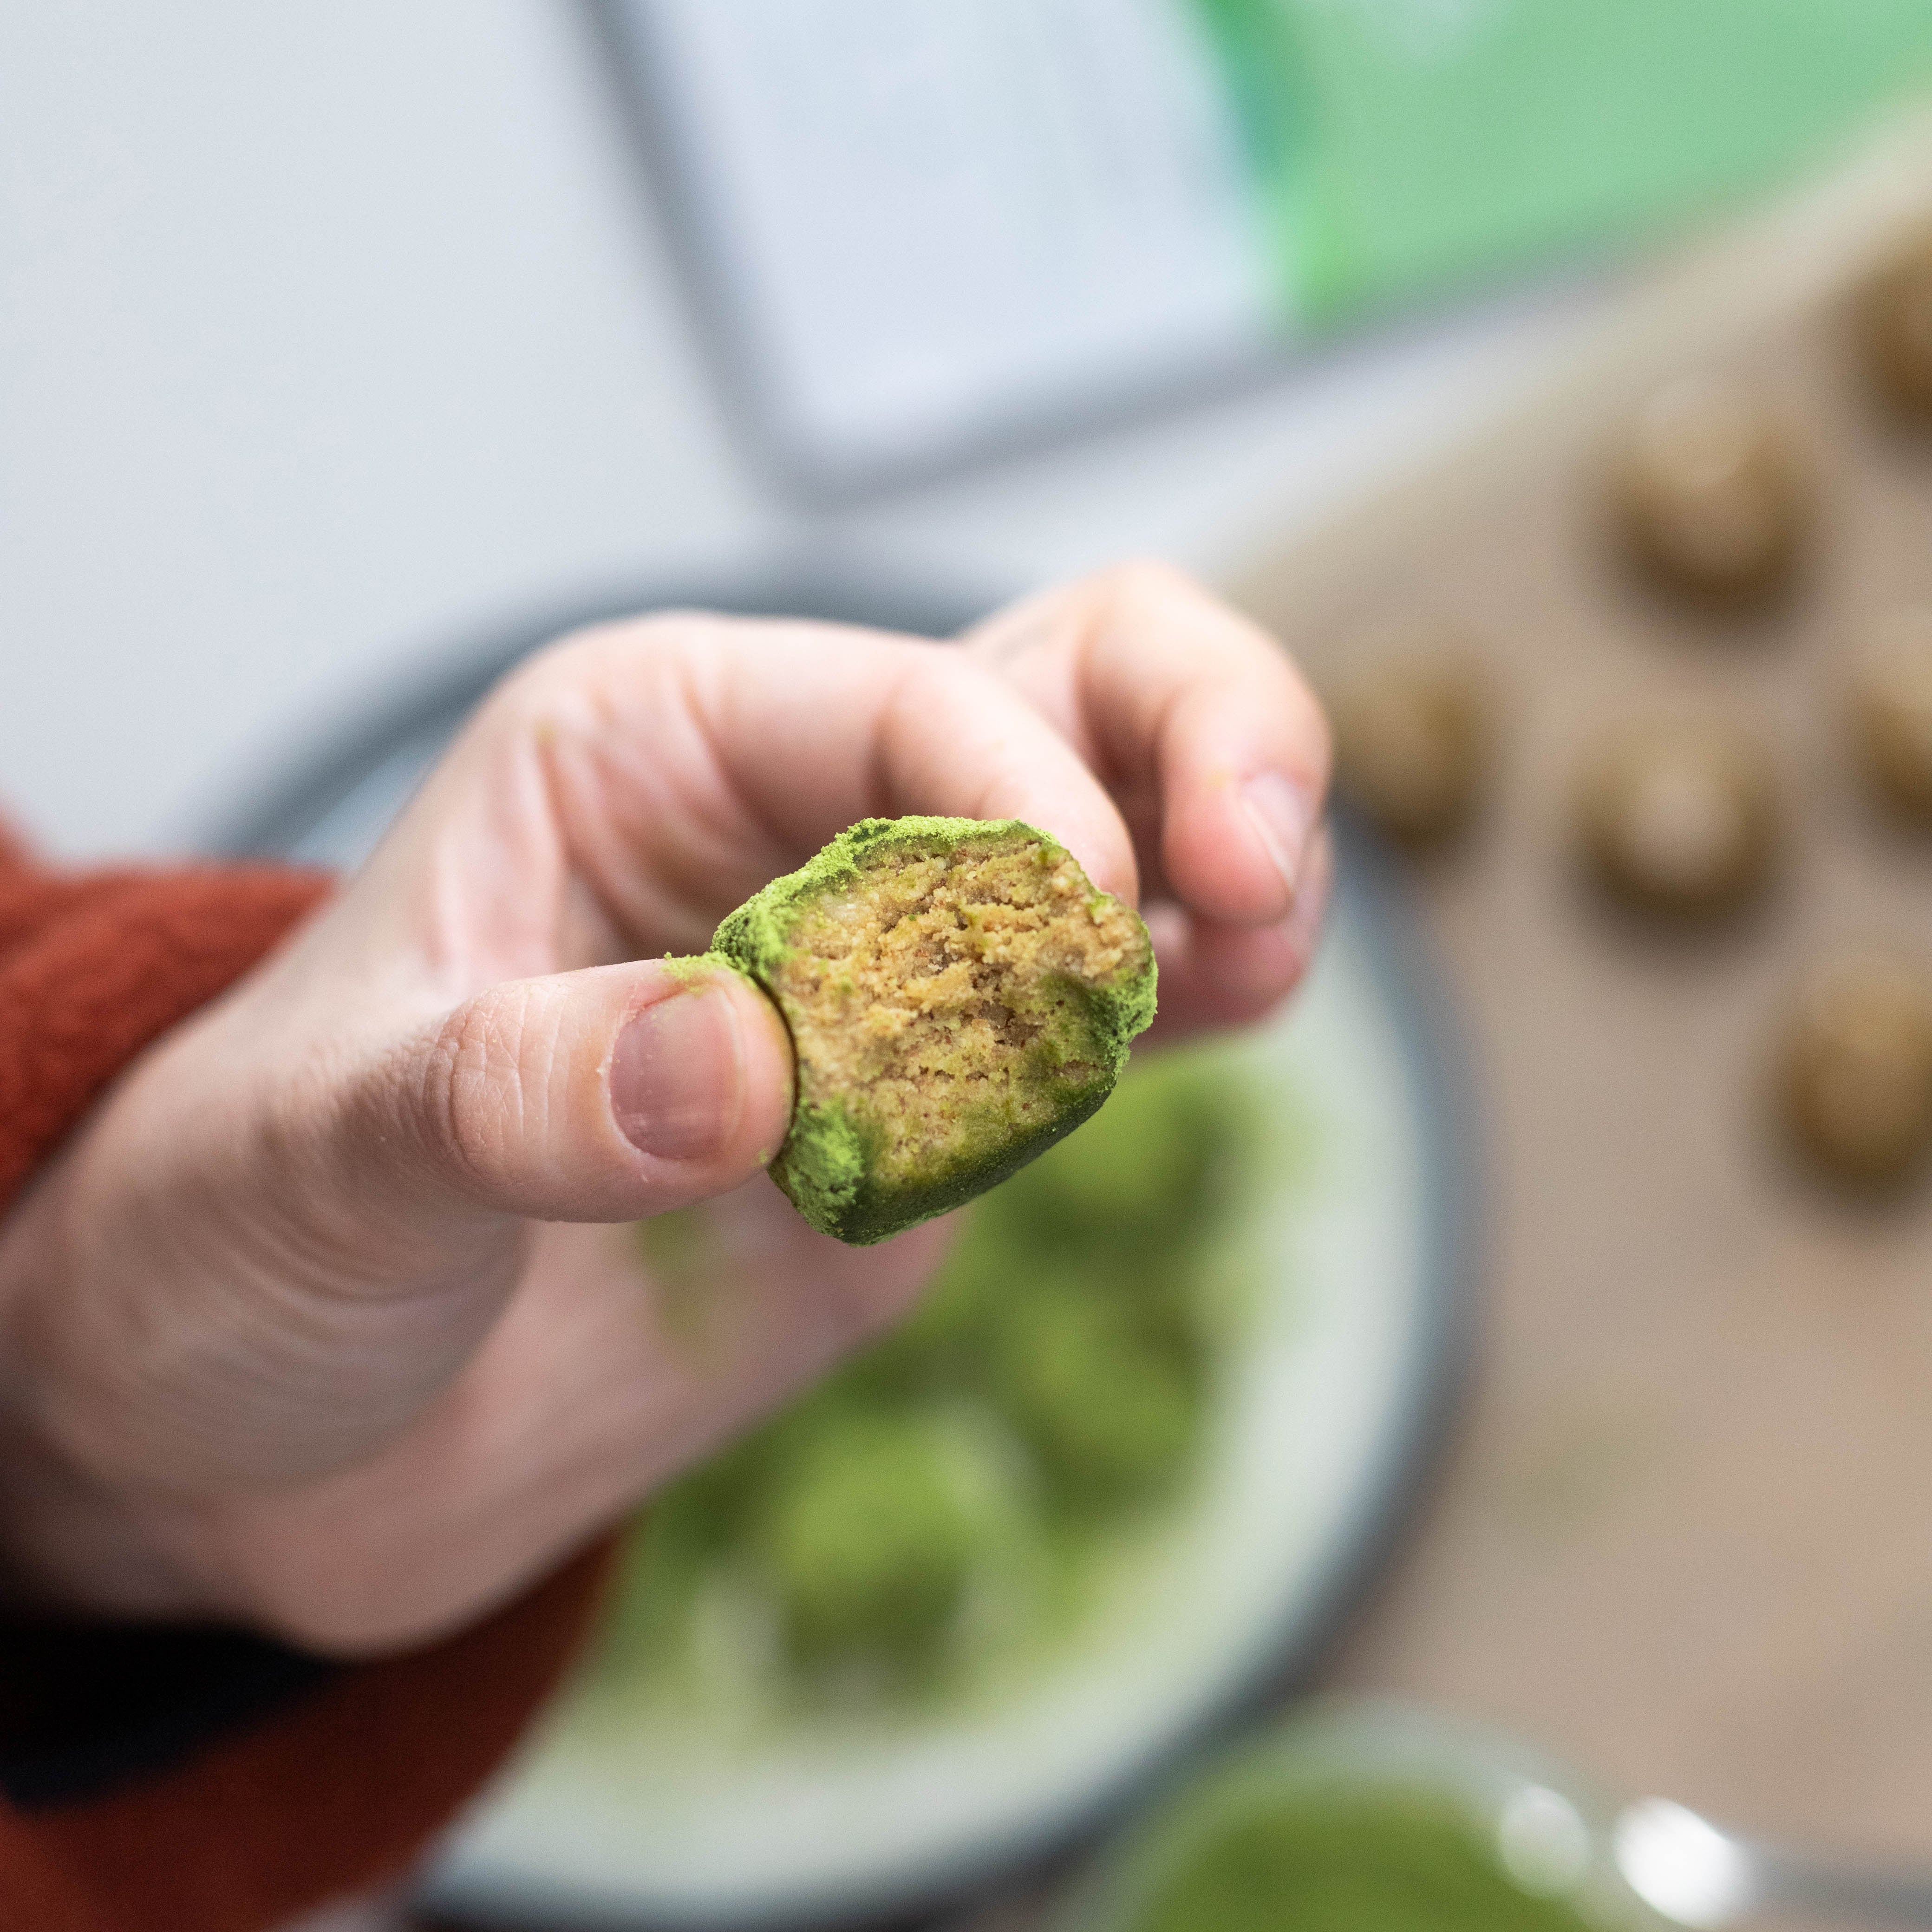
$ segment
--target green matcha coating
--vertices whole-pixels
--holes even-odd
[[[1156,1006],[1156,974],[1150,944],[1142,968],[1112,986],[1069,985],[1078,1021],[1077,1043],[1043,1037],[1027,1049],[1027,1076],[1054,1104],[1046,1125],[1021,1130],[1008,1120],[962,1136],[942,1166],[910,1184],[887,1182],[878,1172],[882,1130],[866,1117],[863,1094],[808,1096],[802,1079],[789,1132],[769,1171],[808,1224],[853,1246],[874,1244],[965,1203],[1005,1179],[1094,1114],[1112,1091],[1133,1039],[1150,1023]],[[896,850],[923,858],[1022,838],[1035,842],[1049,865],[1068,857],[1057,841],[1022,821],[918,816],[862,820],[840,834],[803,867],[775,880],[726,917],[713,936],[710,952],[754,979],[785,1012],[779,972],[794,952],[794,933],[802,916],[825,898],[861,887],[869,864]],[[1070,1060],[1097,1070],[1076,1078],[1063,1070]]]
[[[1528,1894],[1513,1882],[1478,1829],[1447,1801],[1425,1792],[1340,1790],[1287,1794],[1222,1821],[1191,1846],[1119,1932],[1590,1932],[1589,1922],[1566,1902]]]

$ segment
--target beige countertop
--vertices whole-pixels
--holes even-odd
[[[1388,626],[1443,624],[1470,639],[1496,680],[1501,754],[1489,812],[1457,848],[1410,868],[1416,899],[1466,1027],[1480,1093],[1490,1186],[1485,1334],[1466,1413],[1417,1529],[1334,1661],[1334,1682],[1414,1694],[1521,1731],[1616,1791],[1661,1792],[1762,1834],[1932,1856],[1932,1193],[1848,1201],[1802,1171],[1780,1139],[1767,1090],[1778,1028],[1800,975],[1837,946],[1876,941],[1932,959],[1932,842],[1883,821],[1854,771],[1844,723],[1846,667],[1873,615],[1932,598],[1932,438],[1900,433],[1867,394],[1846,326],[1846,286],[1932,183],[1916,137],[1680,274],[1634,309],[1550,397],[1328,537],[1268,560],[1242,594],[1323,676]],[[1684,611],[1632,578],[1606,538],[1606,446],[1634,404],[1660,381],[1702,369],[1749,383],[1790,424],[1814,466],[1819,524],[1793,595],[1762,616],[1720,621]],[[1686,716],[1734,719],[1760,733],[1774,754],[1786,816],[1783,861],[1767,902],[1708,931],[1663,931],[1601,901],[1576,863],[1570,803],[1582,752],[1598,728],[1628,718]]]

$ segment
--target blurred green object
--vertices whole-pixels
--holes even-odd
[[[1718,206],[1823,154],[1868,112],[1932,84],[1932,9],[1922,0],[1186,0],[1215,50],[1236,110],[1284,320],[1318,324],[1600,236],[1646,233]]]
[[[1240,1109],[1216,1084],[1190,1077],[1184,1062],[1145,1061],[1108,1104],[1105,1131],[1078,1132],[1054,1152],[1028,1186],[1005,1190],[994,1213],[1018,1244],[1142,1252],[1148,1244],[1168,1250],[1192,1238],[1216,1210],[1218,1192],[1231,1178],[1226,1166],[1242,1120]]]
[[[1226,1054],[1192,1049],[1136,1062],[1101,1112],[1056,1148],[973,1205],[941,1272],[906,1323],[790,1408],[670,1487],[634,1534],[601,1661],[606,1672],[664,1682],[703,1645],[706,1616],[724,1614],[743,1652],[745,1628],[770,1622],[776,1664],[799,1695],[930,1692],[972,1646],[999,1648],[1077,1616],[1082,1564],[1113,1532],[1176,1496],[1194,1466],[1248,1279],[1244,1246],[1228,1239],[1265,1155],[1263,1110]],[[718,1256],[699,1209],[641,1224],[639,1246],[674,1322],[700,1297]]]
[[[1504,1870],[1494,1849],[1455,1808],[1425,1792],[1338,1792],[1282,1798],[1226,1820],[1170,1873],[1123,1932],[1589,1932],[1589,1923],[1564,1902],[1527,1893]]]
[[[1183,1468],[1201,1423],[1203,1366],[1181,1322],[1165,1323],[1132,1302],[1128,1286],[1110,1293],[1106,1282],[1082,1282],[1077,1278],[1034,1291],[1008,1310],[998,1330],[994,1380],[1008,1414],[1036,1454],[1060,1504],[1077,1509],[1153,1493]]]
[[[976,1527],[943,1435],[922,1417],[860,1412],[834,1415],[801,1441],[797,1458],[776,1469],[769,1496],[768,1554],[791,1654],[807,1664],[860,1652],[890,1658],[916,1653],[935,1640],[958,1607],[973,1557]]]
[[[1320,1700],[1195,1764],[1161,1798],[1126,1820],[1052,1918],[1052,1932],[1665,1932],[1665,1923],[1630,1889],[1612,1849],[1616,1803],[1535,1746],[1449,1714],[1386,1699],[1340,1696]]]

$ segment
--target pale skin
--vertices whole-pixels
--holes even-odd
[[[1058,836],[1102,887],[1144,906],[1161,963],[1160,1034],[1258,1019],[1289,994],[1310,959],[1329,883],[1326,728],[1304,683],[1275,644],[1181,576],[1136,566],[1030,599],[946,646],[848,628],[674,614],[600,628],[553,646],[498,687],[369,863],[264,964],[132,1065],[0,1228],[0,1570],[13,1598],[122,1615],[224,1617],[343,1655],[430,1640],[498,1606],[688,1462],[745,1426],[909,1308],[944,1245],[943,1223],[853,1250],[806,1228],[760,1172],[783,1138],[792,1096],[786,1035],[762,994],[727,971],[669,967],[661,956],[700,952],[721,915],[860,817],[918,812],[1028,820]],[[715,1202],[723,1311],[696,1340],[660,1306],[615,1224]]]

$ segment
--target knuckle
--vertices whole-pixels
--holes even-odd
[[[422,1061],[410,1097],[412,1112],[431,1165],[462,1194],[492,1195],[514,1168],[514,1151],[526,1133],[529,1104],[548,1090],[547,1061],[555,1046],[548,1030],[535,1023],[526,989],[510,986],[464,1004],[442,1022]]]
[[[910,642],[903,646],[904,676],[899,690],[911,702],[942,708],[970,699],[988,690],[998,692],[1001,688],[994,674],[975,657],[952,647],[922,642]]]
[[[976,714],[986,692],[1000,689],[994,673],[964,652],[947,646],[910,640],[893,645],[890,668],[890,682],[878,714],[887,740],[925,742],[936,729],[944,729],[950,722]]]
[[[1180,601],[1206,602],[1208,595],[1192,575],[1170,562],[1156,557],[1138,556],[1125,559],[1108,567],[1094,580],[1102,601],[1110,608],[1142,605],[1159,606]]]
[[[646,616],[601,621],[571,631],[538,650],[505,675],[496,688],[488,708],[514,727],[541,726],[596,697],[616,670],[632,670],[679,647],[697,619],[690,613],[658,613]]]

